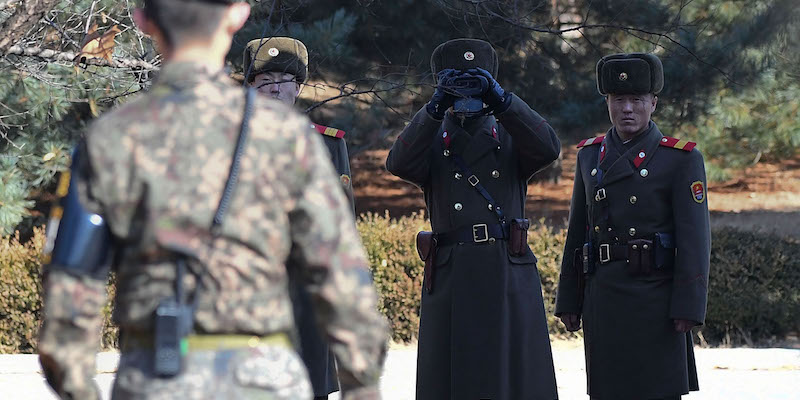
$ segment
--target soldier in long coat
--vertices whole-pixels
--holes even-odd
[[[430,217],[437,246],[426,270],[422,298],[417,370],[417,400],[470,399],[557,399],[556,384],[536,258],[526,243],[514,251],[510,250],[509,224],[524,217],[527,182],[535,172],[551,163],[560,154],[560,142],[550,125],[520,98],[503,90],[492,77],[497,75],[498,57],[490,44],[480,40],[458,39],[441,44],[433,53],[432,68],[439,84],[431,102],[416,114],[391,149],[386,164],[390,172],[422,188]],[[488,107],[475,115],[453,112],[454,96],[444,80],[469,70],[487,78],[490,88],[480,95]]]
[[[703,158],[694,143],[665,136],[650,118],[656,107],[658,94],[663,86],[663,69],[660,60],[652,54],[633,53],[605,56],[597,65],[598,89],[606,97],[612,126],[605,136],[583,140],[579,145],[569,224],[557,296],[556,313],[571,331],[578,330],[583,321],[589,396],[593,399],[676,399],[692,390],[699,390],[690,327],[702,324],[705,318],[710,252],[710,231]]]
[[[301,91],[301,86],[308,78],[308,52],[306,46],[299,40],[287,37],[268,37],[248,42],[244,54],[243,65],[248,84],[256,89],[261,93],[290,105],[294,105]],[[294,278],[292,296],[294,311],[300,339],[300,353],[307,368],[314,392],[314,399],[327,399],[329,394],[339,390],[336,372],[335,359],[322,337],[313,314],[311,298]],[[350,166],[347,148],[344,138],[345,131],[317,124],[312,124],[311,129],[320,134],[327,149],[344,191],[354,212],[354,200]]]

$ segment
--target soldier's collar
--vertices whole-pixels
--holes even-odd
[[[189,62],[175,62],[165,64],[159,72],[156,81],[157,84],[167,85],[178,88],[190,87],[204,81],[214,80],[218,80],[225,76],[224,70],[212,70],[205,66],[200,64]]]

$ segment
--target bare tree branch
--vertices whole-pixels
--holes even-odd
[[[0,54],[5,54],[10,47],[22,38],[28,30],[59,2],[59,0],[30,0],[22,2],[22,6],[16,9],[13,15],[6,20],[0,27],[0,31],[4,34],[0,40]]]
[[[12,46],[6,53],[6,55],[14,55],[34,57],[50,61],[73,62],[78,54],[73,52],[64,52],[38,47],[30,47],[24,48],[20,46]],[[146,61],[132,58],[115,58],[112,62],[99,58],[88,58],[80,64],[127,69],[158,70],[159,67]]]

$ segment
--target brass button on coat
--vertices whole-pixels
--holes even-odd
[[[599,226],[595,226],[595,232],[599,233],[600,232],[600,228]]]
[[[634,228],[630,228],[629,231],[629,235],[631,236],[635,236],[636,234],[636,229]]]
[[[449,157],[450,156],[450,152],[449,150],[445,150],[444,149],[443,154],[445,157]]]
[[[635,196],[631,196],[630,199],[630,203],[632,204],[636,204],[636,203],[638,200],[639,199]]]
[[[598,172],[599,171],[595,168],[596,169],[592,169],[591,174],[591,176],[596,176]]]
[[[491,176],[494,178],[499,178],[500,176],[500,172],[498,170],[494,170],[493,172],[492,170]]]
[[[643,169],[640,171],[640,175],[643,177],[647,177],[649,175],[649,171],[647,169]]]
[[[460,173],[455,173],[454,177],[456,178],[454,179],[460,180],[462,178],[462,174]]]
[[[463,209],[463,205],[460,203],[455,203],[454,208],[457,211],[461,211]]]

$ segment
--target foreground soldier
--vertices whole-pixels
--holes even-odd
[[[249,16],[249,4],[230,1],[146,0],[144,10],[135,10],[137,24],[160,44],[165,63],[151,92],[128,103],[94,123],[74,157],[70,184],[60,186],[60,194],[68,193],[53,216],[63,215],[44,282],[44,314],[39,346],[41,366],[49,383],[61,398],[96,399],[99,395],[93,382],[95,353],[98,349],[108,267],[106,261],[112,255],[117,284],[114,319],[120,328],[121,359],[112,395],[114,399],[231,399],[235,398],[310,399],[312,395],[306,372],[288,337],[293,328],[285,262],[289,258],[302,260],[303,280],[314,301],[317,318],[339,361],[344,399],[375,399],[387,337],[385,323],[376,310],[376,297],[349,207],[318,136],[309,132],[309,121],[279,102],[257,98],[251,89],[246,94],[223,74],[223,60],[234,34]]]
[[[291,106],[295,104],[301,90],[301,86],[308,78],[308,53],[305,45],[298,40],[286,37],[270,37],[251,41],[247,44],[244,54],[243,65],[248,84],[263,94]],[[294,313],[300,336],[300,353],[307,368],[316,400],[325,400],[329,394],[339,390],[334,359],[320,333],[315,319],[310,296],[292,279],[292,297]],[[312,129],[320,134],[327,148],[346,194],[353,206],[353,195],[349,159],[343,131],[312,123]]]
[[[498,69],[497,54],[488,42],[469,39],[457,39],[441,44],[432,55],[432,69],[437,78],[437,88],[430,102],[418,112],[394,144],[386,162],[389,171],[423,189],[434,233],[420,232],[417,245],[426,266],[422,298],[417,370],[417,400],[478,400],[557,399],[555,376],[536,260],[527,243],[528,220],[523,218],[528,179],[536,172],[558,158],[561,144],[549,124],[518,97],[503,90],[494,79]]]
[[[556,313],[570,331],[578,331],[582,314],[588,382],[588,392],[592,399],[675,399],[698,388],[691,331],[692,327],[703,323],[705,317],[710,253],[710,231],[703,158],[694,143],[663,136],[650,117],[656,108],[658,94],[663,86],[663,70],[660,59],[651,54],[634,53],[605,56],[597,65],[598,89],[606,97],[612,127],[605,136],[583,140],[579,147],[569,224],[557,296]]]

